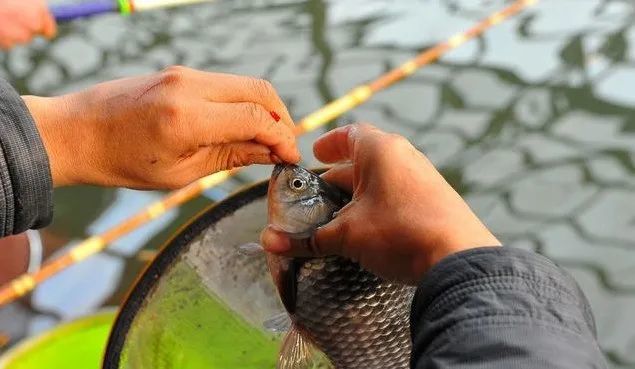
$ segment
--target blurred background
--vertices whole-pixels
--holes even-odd
[[[509,246],[535,250],[553,259],[576,277],[595,311],[599,340],[612,368],[635,368],[635,91],[635,3],[627,0],[552,0],[542,2],[453,51],[435,63],[378,95],[330,126],[364,120],[407,137],[430,158],[485,222]],[[174,63],[210,71],[251,75],[270,79],[297,120],[359,84],[369,80],[510,3],[503,0],[270,0],[219,0],[214,3],[140,13],[128,17],[105,15],[60,25],[58,38],[0,53],[0,76],[10,81],[22,94],[55,95],[77,90],[101,81],[156,71]],[[117,241],[108,249],[42,284],[28,298],[0,309],[0,328],[12,338],[11,345],[65,321],[118,304],[158,248],[199,211],[244,185],[268,177],[271,167],[252,168],[136,232]],[[56,190],[54,223],[42,232],[48,258],[63,252],[85,237],[106,230],[164,194],[155,192],[77,187]],[[328,127],[301,137],[305,165],[318,165],[311,153],[312,141]]]

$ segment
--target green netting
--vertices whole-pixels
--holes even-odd
[[[185,369],[242,368],[246,369],[255,368],[261,369],[274,368],[276,363],[279,341],[247,323],[206,290],[195,271],[184,262],[179,262],[162,278],[166,283],[161,283],[153,293],[153,297],[144,307],[136,319],[129,333],[123,350],[119,367],[129,369],[151,368],[155,369],[174,368]]]
[[[100,368],[106,341],[115,316],[115,311],[109,311],[79,319],[75,321],[61,325],[33,339],[26,341],[7,353],[0,361],[0,367],[4,369],[65,369],[69,368],[96,369]]]

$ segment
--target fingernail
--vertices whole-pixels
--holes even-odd
[[[289,238],[279,232],[272,226],[267,226],[262,232],[260,237],[261,243],[266,250],[270,252],[277,253],[288,252],[291,248],[291,243]]]
[[[270,114],[275,121],[278,122],[280,121],[281,117],[274,111],[270,111]]]

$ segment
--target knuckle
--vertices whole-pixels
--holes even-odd
[[[262,79],[256,78],[252,78],[250,81],[251,86],[258,95],[263,96],[270,98],[276,96],[275,90],[273,86],[269,81]]]
[[[259,122],[264,121],[267,114],[263,107],[258,104],[254,103],[246,103],[245,106],[245,113],[248,118],[252,121]]]
[[[166,124],[171,126],[180,120],[180,116],[182,115],[182,108],[174,100],[170,99],[165,99],[160,105],[160,112],[159,116],[162,124],[166,126]]]
[[[358,143],[356,149],[364,153],[363,155],[370,161],[379,164],[392,160],[386,153],[402,153],[412,148],[412,146],[406,138],[397,134],[384,132],[369,124],[365,123],[356,123],[354,132],[356,132],[353,139]],[[349,136],[349,143],[350,145],[351,136]]]
[[[378,128],[372,124],[368,122],[362,122],[358,123],[355,123],[355,126],[358,128],[356,129],[367,131],[375,130]]]
[[[172,86],[181,84],[184,80],[187,74],[188,68],[181,66],[177,65],[173,65],[166,68],[160,72],[161,79],[161,83],[167,86]]]
[[[387,140],[394,146],[399,147],[403,146],[407,146],[409,145],[409,141],[404,137],[400,135],[392,133],[388,133],[390,134],[387,134]]]
[[[208,173],[224,169],[228,169],[232,168],[236,160],[235,155],[232,154],[234,150],[230,147],[224,146],[220,146],[216,151],[215,155],[209,157],[202,169],[203,172]]]
[[[410,145],[408,140],[402,136],[395,134],[384,134],[377,137],[375,141],[377,146],[380,151],[388,152],[390,151],[401,150],[406,147]]]
[[[238,166],[241,166],[243,160],[242,155],[239,151],[232,147],[228,147],[225,151],[224,160],[226,170],[227,169],[231,169]]]

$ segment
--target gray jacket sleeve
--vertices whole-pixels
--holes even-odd
[[[50,222],[52,215],[52,182],[48,158],[34,121],[22,99],[6,81],[0,79],[0,237],[16,234],[31,228],[38,228],[46,225]]]
[[[427,273],[416,294],[411,313],[411,329],[413,344],[411,367],[418,369],[475,369],[479,368],[498,369],[530,369],[547,368],[570,369],[606,368],[606,362],[597,344],[595,324],[588,302],[572,277],[542,256],[522,250],[505,247],[471,249],[446,258]]]

